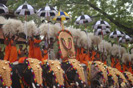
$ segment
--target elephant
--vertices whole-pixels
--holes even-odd
[[[74,67],[78,67],[77,66],[73,67],[75,66],[73,64],[77,62],[76,59],[73,59],[73,62],[70,61],[70,58],[68,61],[64,62],[61,63],[61,66],[62,68],[65,72],[65,79],[64,77],[65,81],[65,84],[66,88],[87,88],[87,86],[84,79],[84,81],[81,79],[85,77],[81,77],[81,76],[82,75],[78,74],[78,70],[76,69],[79,69]],[[80,65],[80,66],[82,70],[81,74],[82,73],[83,73],[82,76],[84,76],[83,67],[81,67],[81,65],[79,64],[77,65]]]
[[[26,88],[30,88],[28,87],[32,88],[36,88],[34,87],[39,88],[41,88],[43,86],[42,81],[42,70],[41,65],[39,60],[30,58],[28,58],[24,60],[23,63],[19,63],[16,65],[12,64],[11,67],[13,69],[12,72],[13,70],[12,79],[12,87],[15,88],[24,88],[22,87]]]
[[[45,60],[43,62],[45,63],[42,64],[43,74],[43,82],[45,87],[56,88],[63,88],[64,86],[64,72],[60,65],[60,62],[57,60]]]

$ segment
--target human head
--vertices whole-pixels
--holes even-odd
[[[0,53],[2,49],[0,45]]]
[[[19,45],[19,49],[22,49],[23,47],[23,45]]]
[[[12,38],[13,41],[15,38],[14,34],[11,38]]]
[[[50,37],[50,42],[53,42],[54,40],[54,38],[52,37]]]

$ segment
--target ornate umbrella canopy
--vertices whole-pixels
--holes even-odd
[[[101,20],[99,20],[95,23],[94,28],[94,29],[98,29],[99,28],[103,29],[110,28],[110,26],[108,22]]]
[[[35,14],[35,11],[33,7],[26,2],[22,5],[20,6],[19,6],[15,12],[15,14],[26,16],[24,15],[30,15]]]
[[[5,5],[0,3],[0,14],[8,13],[8,9]]]
[[[121,31],[117,30],[114,31],[110,33],[110,38],[119,38],[125,35],[125,33]]]
[[[56,12],[58,12],[52,7],[47,4],[44,8],[40,8],[37,12],[37,15],[41,17],[47,17],[45,18],[49,17],[52,17],[56,16]]]
[[[110,24],[109,26],[108,22],[101,20],[100,20],[96,22],[94,26],[94,30],[95,28],[94,33],[96,35],[105,35],[109,33],[110,33]]]
[[[88,15],[83,15],[79,16],[76,20],[76,24],[83,24],[88,23],[92,21],[91,17]]]
[[[125,35],[119,38],[119,40],[120,43],[127,43],[131,41],[132,40],[130,36],[126,35]]]
[[[98,35],[96,36],[102,35],[106,35],[107,34],[106,30],[98,29],[94,31],[94,35]]]
[[[62,21],[60,22],[67,20],[71,19],[70,18],[69,15],[65,12],[59,11],[57,15],[52,19],[56,21]]]

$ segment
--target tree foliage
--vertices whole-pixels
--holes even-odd
[[[105,20],[111,25],[111,29],[112,31],[116,29],[116,28],[123,31],[132,36],[133,36],[133,2],[132,0],[27,0],[28,3],[32,5],[32,6],[38,10],[40,8],[45,6],[47,2],[48,3],[52,6],[57,7],[58,11],[59,10],[65,11],[69,13],[71,17],[71,20],[66,23],[67,26],[72,26],[74,27],[84,29],[86,25],[88,30],[89,28],[91,32],[93,28],[92,27],[97,20],[101,19]],[[75,25],[75,21],[77,17],[81,15],[82,12],[84,12],[84,14],[88,14],[89,15],[93,18],[93,22],[90,23],[85,25]],[[9,8],[11,11],[15,11],[18,6],[25,2],[25,0],[8,0],[7,4]],[[40,19],[40,18],[35,15],[31,17],[29,17],[29,19],[33,19],[39,22],[41,22],[37,20]]]

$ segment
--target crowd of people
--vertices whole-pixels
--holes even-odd
[[[43,49],[41,49],[39,44],[44,40],[45,42],[45,38],[41,40],[40,41],[40,37],[38,36],[28,38],[28,42],[27,45],[26,43],[24,48],[24,45],[24,44],[20,44],[19,47],[19,49],[17,49],[17,44],[19,37],[19,35],[10,36],[10,35],[5,36],[4,34],[4,41],[5,47],[4,51],[1,51],[3,55],[1,55],[1,59],[3,59],[11,62],[12,63],[16,61],[19,61],[20,57],[22,60],[22,58],[24,59],[28,57],[29,58],[35,58],[41,61],[41,60],[45,60],[48,59],[48,48],[50,48],[49,43],[47,47],[45,46],[43,46]],[[52,43],[52,38],[51,41]]]

